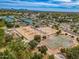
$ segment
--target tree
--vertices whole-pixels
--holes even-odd
[[[13,23],[5,23],[8,28],[11,28],[15,25]]]
[[[49,55],[48,59],[55,59],[54,56],[55,55]]]
[[[11,42],[12,39],[13,41],[13,35],[7,34],[5,36],[5,43],[10,42]]]
[[[65,49],[65,55],[67,59],[79,59],[79,45],[72,48],[69,48]]]
[[[46,54],[47,50],[48,50],[46,46],[40,46],[42,47],[38,47],[38,49],[41,53]]]
[[[32,59],[42,59],[43,55],[42,54],[34,53],[34,57],[33,55]]]
[[[59,25],[56,24],[51,27],[54,28],[57,30],[59,30],[59,26],[58,28]]]
[[[60,49],[61,53],[65,53],[65,48],[62,48]]]
[[[37,44],[39,43],[34,40],[33,40],[29,42],[29,44],[32,50],[33,49],[37,46]]]
[[[79,38],[77,38],[76,39],[79,43]]]
[[[40,42],[41,40],[41,36],[39,35],[35,35],[34,38],[35,41]]]
[[[41,38],[45,39],[48,37],[44,36]]]
[[[56,33],[56,35],[59,35],[61,32],[61,30],[58,30]]]
[[[32,53],[30,52],[28,44],[23,44],[25,43],[21,41],[23,40],[18,39],[15,41],[13,41],[9,43],[8,48],[11,54],[16,56],[16,59],[30,59],[32,55]]]
[[[17,24],[16,23],[15,28],[21,27]]]
[[[77,33],[78,30],[76,29],[74,29],[73,32]]]
[[[11,54],[9,50],[8,52],[7,48],[4,52],[0,52],[0,59],[16,59],[15,55]]]

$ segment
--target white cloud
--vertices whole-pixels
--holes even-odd
[[[7,4],[5,5],[9,4],[7,5],[13,5],[24,6],[60,6],[57,4],[53,4],[42,2],[29,2],[25,1],[27,2],[21,1],[10,1],[10,3],[0,3],[1,4]],[[14,4],[12,4],[12,3],[13,3]]]
[[[79,2],[78,2],[79,0],[76,0],[76,2],[74,2],[70,0],[49,0],[50,2],[53,2],[53,1],[60,1],[61,3],[60,4],[55,4],[55,3],[48,3],[48,2],[47,3],[46,2],[27,2],[27,1],[20,1],[20,0],[15,0],[15,1],[14,0],[5,0],[5,1],[8,1],[12,3],[0,3],[0,4],[8,4],[8,5],[18,5],[18,6],[54,6],[54,7],[58,7],[58,6],[67,6],[70,7],[75,5],[79,5]],[[13,3],[13,4],[12,4]]]
[[[65,2],[71,2],[71,0],[53,0],[54,1]],[[50,1],[51,1],[51,0],[50,0]]]
[[[79,8],[78,5],[79,5],[79,0],[77,0],[74,2],[72,0],[50,0],[48,2],[27,2],[27,1],[20,1],[20,0],[5,0],[5,1],[8,1],[8,2],[3,2],[3,3],[0,3],[0,6],[8,8],[7,7],[11,7],[11,8],[16,7],[19,8],[20,6],[21,8],[31,8],[32,10],[36,10],[37,9],[37,10],[46,10],[46,9],[50,11],[50,10],[55,10],[56,11],[56,9],[54,7],[56,7],[57,8],[58,7],[58,9],[57,10],[59,11],[59,9],[63,9],[64,10],[64,8],[66,8],[66,10],[72,8],[73,6],[78,6],[76,7],[72,10],[77,9],[78,10]],[[57,3],[52,3],[53,2],[56,1],[56,2],[61,2],[57,4]],[[64,7],[64,8],[61,8],[61,7]],[[2,1],[2,0],[1,0]],[[4,1],[4,0],[3,1]],[[50,2],[51,2],[51,3]],[[0,7],[1,8],[1,7]],[[78,9],[77,8],[78,8]]]
[[[74,6],[79,5],[79,2],[71,2],[69,3],[61,3],[61,5],[70,7]]]

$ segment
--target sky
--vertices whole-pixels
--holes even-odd
[[[0,0],[0,8],[4,8],[8,9],[12,8],[17,9],[25,9],[32,10],[45,11],[54,11],[67,12],[79,12],[79,0]]]

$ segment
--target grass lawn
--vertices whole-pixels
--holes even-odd
[[[4,30],[2,29],[0,29],[0,47],[2,47],[3,43],[2,45],[3,41],[4,35]]]
[[[3,30],[4,25],[4,21],[0,21],[0,46],[1,48],[3,44],[1,43],[3,43],[4,33],[4,28]]]
[[[3,27],[4,25],[4,21],[0,21],[0,27]]]

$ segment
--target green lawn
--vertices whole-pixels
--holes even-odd
[[[4,36],[4,30],[2,29],[0,29],[0,47],[2,47],[3,40]]]
[[[4,21],[0,21],[0,27],[3,27],[4,25]]]
[[[2,21],[4,20],[0,21],[0,46],[1,48],[3,44],[1,43],[3,43],[4,33],[4,28],[3,30],[4,25],[4,21]]]

